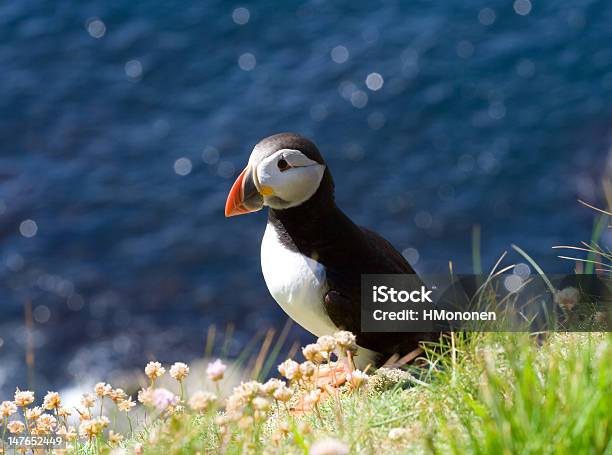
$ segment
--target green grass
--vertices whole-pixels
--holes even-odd
[[[142,419],[144,408],[136,412],[137,430],[115,448],[108,443],[108,429],[90,444],[79,439],[68,452],[86,455],[137,453],[156,455],[183,454],[353,454],[594,454],[612,455],[612,333],[554,333],[533,335],[525,333],[453,333],[437,344],[428,345],[414,367],[404,370],[382,369],[372,373],[366,385],[354,391],[346,385],[322,402],[312,411],[295,415],[280,403],[264,400],[272,405],[270,410],[257,410],[252,395],[231,419],[225,419],[223,401],[203,415],[188,410],[165,417]],[[238,378],[261,379],[273,370],[290,328],[288,323],[277,338],[272,330],[260,334],[246,345],[216,392],[220,393]],[[598,244],[612,212],[595,208],[603,215],[596,222],[591,241],[578,247],[562,246],[557,248],[588,254],[586,258],[565,258],[577,261],[577,270],[600,274],[608,284],[612,267],[612,252]],[[480,273],[480,228],[473,229],[473,250],[474,270]],[[513,249],[526,259],[554,291],[542,270],[525,251],[513,244]],[[345,450],[312,450],[322,441],[331,438]],[[217,333],[213,326],[207,336],[206,357],[210,357]],[[310,384],[292,385],[299,398]],[[231,337],[233,326],[228,326],[225,335],[225,346]],[[177,384],[170,382],[162,386],[174,389]],[[262,336],[259,354],[254,352]],[[288,355],[293,356],[297,349],[295,345]],[[6,418],[0,428],[6,427]]]
[[[319,411],[292,418],[283,409],[272,411],[252,429],[233,424],[227,427],[227,437],[220,436],[214,415],[197,416],[184,414],[150,426],[124,446],[129,448],[137,441],[144,443],[144,453],[157,454],[225,453],[230,454],[255,453],[304,454],[315,441],[330,437],[346,443],[351,453],[378,454],[387,453],[410,454],[416,453],[439,454],[612,454],[612,429],[609,422],[612,412],[612,335],[599,333],[551,334],[540,340],[526,334],[489,334],[455,335],[442,346],[426,353],[424,367],[411,373],[387,370],[373,375],[367,388],[351,393],[345,389],[338,398],[330,398],[319,406]],[[389,431],[402,427],[404,436],[397,440],[390,440]],[[285,426],[285,435],[279,439],[273,435],[279,426]],[[91,448],[79,446],[78,453],[97,453]]]

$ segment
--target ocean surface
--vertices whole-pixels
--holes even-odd
[[[381,233],[411,260],[418,272],[443,272],[452,259],[455,270],[472,271],[472,226],[480,225],[483,265],[486,270],[514,243],[526,250],[548,272],[572,271],[572,264],[557,258],[552,246],[590,240],[595,214],[577,203],[577,198],[603,205],[601,180],[609,176],[612,111],[612,2],[441,1],[200,1],[62,1],[23,0],[0,2],[0,393],[28,384],[24,356],[29,342],[34,352],[33,386],[40,390],[58,388],[142,366],[150,359],[187,361],[203,355],[206,332],[211,323],[222,333],[229,321],[235,324],[232,356],[260,329],[283,326],[285,316],[267,292],[260,270],[259,251],[266,213],[227,219],[222,216],[226,194],[257,140],[280,131],[297,131],[313,139],[325,156],[336,182],[337,201],[352,219]],[[31,330],[23,329],[28,307],[32,309]],[[295,329],[291,336],[308,340],[306,332]],[[509,253],[506,264],[522,259]]]

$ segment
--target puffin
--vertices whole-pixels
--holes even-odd
[[[287,132],[266,137],[254,146],[247,165],[232,185],[226,201],[225,216],[230,217],[250,213],[268,206],[268,219],[261,246],[261,266],[265,282],[271,295],[290,318],[315,336],[330,335],[340,330],[347,330],[355,335],[358,348],[354,363],[358,369],[368,366],[378,367],[392,359],[416,357],[410,353],[420,352],[420,343],[439,339],[439,333],[382,333],[361,331],[361,274],[415,274],[413,267],[388,241],[372,230],[356,225],[336,204],[334,182],[329,168],[315,144],[299,134]]]

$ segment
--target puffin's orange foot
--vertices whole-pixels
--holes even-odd
[[[300,398],[300,399],[291,409],[292,415],[297,416],[304,414],[313,410],[316,404],[321,402],[329,398],[329,391],[324,389],[320,389],[316,388],[310,392]]]
[[[316,388],[304,395],[291,409],[291,413],[296,416],[301,415],[314,409],[315,404],[324,401],[330,397],[339,393],[338,388],[346,382],[346,376],[350,371],[350,367],[338,361],[337,363],[320,366],[317,373],[315,383]]]
[[[346,382],[346,375],[350,372],[350,368],[346,365],[340,362],[335,362],[337,363],[324,365],[319,367],[315,385],[319,388],[325,389],[329,386],[334,387],[338,387]]]

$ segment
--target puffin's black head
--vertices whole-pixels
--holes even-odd
[[[263,139],[253,149],[247,166],[241,173],[231,188],[226,204],[225,213],[226,217],[252,212],[268,206],[276,210],[282,210],[298,206],[309,200],[321,188],[321,192],[325,191],[333,201],[333,182],[324,160],[317,148],[311,141],[295,133],[281,133]]]

